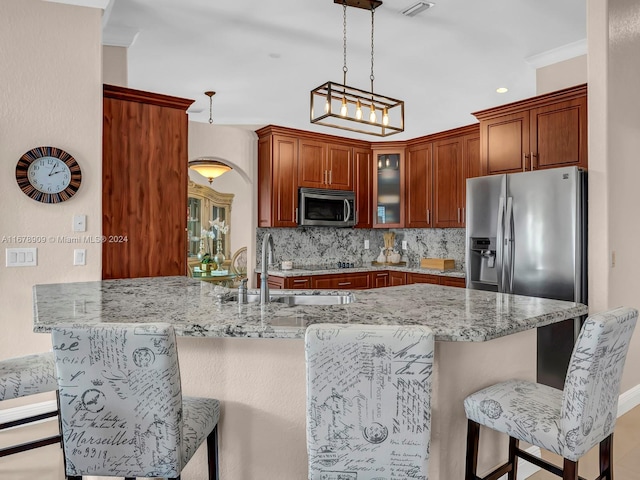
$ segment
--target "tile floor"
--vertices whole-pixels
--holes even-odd
[[[57,444],[2,458],[0,458],[0,480],[64,480],[61,450]],[[614,436],[614,480],[640,480],[640,405],[618,419]],[[48,421],[37,425],[24,427],[0,433],[0,447],[43,436],[55,434],[57,427],[56,421]],[[598,476],[598,447],[594,447],[579,463],[579,474],[588,479],[592,479]],[[528,480],[538,480],[559,479],[553,475],[542,471],[531,476]],[[557,462],[552,455],[545,453],[544,458]]]

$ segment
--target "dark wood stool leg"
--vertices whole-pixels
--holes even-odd
[[[467,441],[465,480],[476,480],[476,474],[478,455],[479,436],[480,430],[480,425],[472,420],[468,420]]]
[[[511,465],[511,469],[507,475],[508,480],[517,480],[517,474],[518,458],[516,455],[516,450],[519,446],[519,440],[513,437],[510,437],[509,444],[509,455],[508,460]]]
[[[565,458],[563,466],[563,480],[578,480],[578,462],[571,461]]]
[[[600,475],[603,480],[613,480],[613,434],[612,434],[600,442],[599,449],[600,461],[599,459],[600,467]]]
[[[218,446],[217,424],[207,438],[208,465],[209,475],[209,480],[219,480]]]
[[[82,476],[66,476],[67,480],[82,480]]]

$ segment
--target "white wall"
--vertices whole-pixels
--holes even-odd
[[[0,266],[0,323],[2,330],[0,337],[0,359],[51,349],[50,336],[33,333],[32,286],[38,283],[53,283],[98,280],[101,276],[101,244],[63,244],[48,238],[60,236],[80,237],[71,230],[73,214],[87,214],[87,235],[101,235],[102,88],[101,77],[101,10],[32,0],[1,0],[0,5],[0,159],[0,236],[2,251]],[[63,204],[47,205],[34,201],[22,193],[15,182],[15,167],[18,160],[25,152],[37,146],[56,146],[70,153],[80,165],[83,175],[81,187],[75,196]],[[38,247],[38,267],[8,268],[4,266],[4,248],[25,247]],[[7,241],[7,236],[40,235],[47,237],[46,243],[28,244]],[[87,266],[72,266],[74,248],[87,248]]]
[[[103,62],[102,60],[103,73],[102,82],[105,84],[127,87],[128,83],[128,50],[126,47],[108,46],[104,45],[102,48]]]

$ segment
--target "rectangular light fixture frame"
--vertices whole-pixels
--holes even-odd
[[[404,131],[404,101],[399,100],[329,81],[321,85],[310,92],[310,101],[311,123],[361,133],[384,137],[399,133]],[[361,103],[362,113],[362,119],[357,119],[355,115],[356,106],[358,99]],[[343,98],[346,99],[348,112],[346,116],[341,116],[340,111]],[[374,123],[369,120],[370,107],[373,103],[377,119]],[[385,107],[389,118],[389,123],[384,125],[382,119]],[[328,100],[329,108],[325,108]]]

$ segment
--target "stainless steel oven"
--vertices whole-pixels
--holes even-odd
[[[299,195],[298,226],[320,226],[343,227],[352,227],[356,225],[355,196],[354,191],[331,190],[304,188],[299,188]]]

